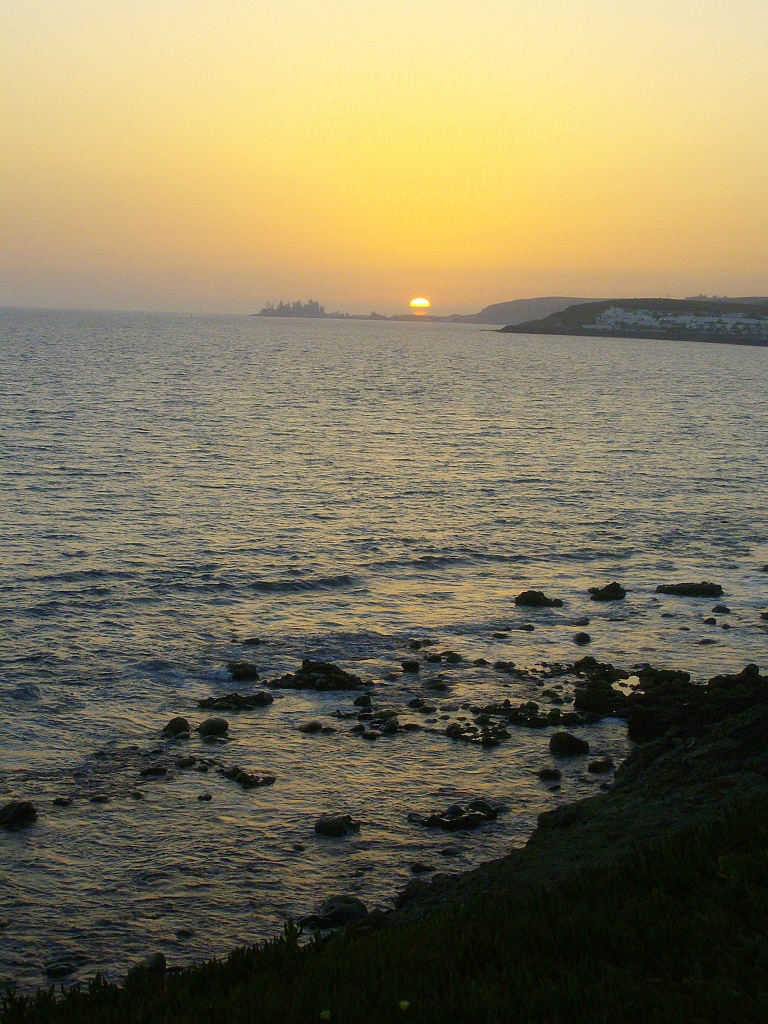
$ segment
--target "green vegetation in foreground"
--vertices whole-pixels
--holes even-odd
[[[34,999],[6,996],[0,1018],[4,1024],[19,1022],[174,1022],[217,1022],[258,1024],[319,1021],[346,1022],[591,1022],[730,1022],[768,1021],[768,795],[732,808],[721,823],[686,831],[637,851],[608,868],[589,867],[555,890],[519,905],[499,895],[407,927],[383,929],[367,935],[346,934],[300,947],[294,928],[266,945],[236,950],[223,962],[214,961],[166,976],[163,981],[138,980],[125,989],[96,979],[85,991],[39,992]]]

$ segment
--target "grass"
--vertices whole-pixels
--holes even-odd
[[[521,903],[498,894],[417,924],[301,944],[298,930],[289,926],[280,937],[263,945],[234,950],[226,960],[208,962],[158,980],[145,977],[123,988],[97,979],[84,989],[39,991],[33,998],[6,993],[0,1012],[1,1024],[120,1022],[262,1024],[322,1021],[374,1024],[389,1022],[523,1022],[684,1024],[768,1022],[768,797],[760,796],[732,808],[722,822],[684,832],[637,850],[608,868],[590,867],[554,890]]]

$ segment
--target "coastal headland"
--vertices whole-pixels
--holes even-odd
[[[616,337],[656,340],[676,340],[758,346],[768,346],[768,299],[681,299],[637,298],[633,299],[614,299],[575,304],[542,318],[506,325],[500,333],[540,334],[569,336]]]

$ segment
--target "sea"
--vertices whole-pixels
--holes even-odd
[[[444,733],[449,722],[471,723],[489,702],[569,708],[575,679],[551,670],[588,654],[631,671],[642,663],[688,670],[697,681],[753,663],[768,667],[768,515],[768,349],[696,343],[511,335],[463,324],[5,309],[0,314],[0,801],[32,800],[38,819],[28,829],[0,830],[0,981],[19,988],[82,983],[98,974],[119,981],[132,964],[157,951],[175,968],[269,938],[334,894],[358,896],[369,909],[387,909],[412,878],[465,871],[525,843],[541,812],[610,787],[612,776],[591,774],[583,757],[559,763],[561,781],[542,781],[551,728],[514,727],[497,747],[453,740]],[[355,732],[358,693],[275,690],[271,705],[227,715],[227,741],[207,744],[196,731],[202,698],[257,691],[308,659],[330,662],[361,677],[376,707],[397,713],[401,729],[370,741]],[[475,799],[488,800],[499,816],[471,831],[447,833],[412,819]],[[610,719],[576,729],[595,754],[621,762],[632,748],[622,721]],[[658,584],[705,580],[724,587],[719,600],[658,595]],[[349,814],[361,828],[341,838],[319,836],[313,826],[321,813]],[[272,785],[246,790],[222,773],[231,766],[276,779]],[[526,588],[563,600],[563,607],[539,610],[514,605]],[[588,589],[616,580],[628,590],[623,602],[594,603]],[[191,739],[168,741],[161,729],[175,715],[191,721]],[[251,661],[261,679],[236,683],[227,665]],[[461,661],[426,662],[425,651],[460,654]],[[156,762],[168,767],[165,776],[140,775]],[[420,661],[419,672],[402,671],[407,658]],[[493,667],[514,662],[518,675]]]

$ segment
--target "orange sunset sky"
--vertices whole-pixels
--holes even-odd
[[[250,313],[268,301],[316,298],[330,310],[405,312],[413,295],[429,296],[435,314],[475,311],[488,303],[537,295],[768,295],[768,1],[751,0],[336,0],[0,0],[3,147],[0,159],[0,304]]]

